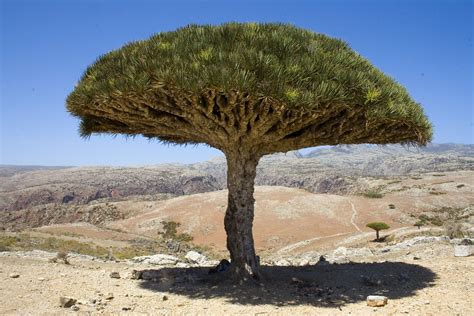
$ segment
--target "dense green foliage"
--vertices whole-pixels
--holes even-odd
[[[390,228],[391,227],[387,224],[383,222],[371,222],[366,225],[366,227],[373,229],[376,231],[385,230]]]
[[[248,93],[254,97],[268,97],[293,109],[303,108],[317,110],[328,105],[347,108],[364,108],[367,120],[382,120],[388,124],[395,122],[413,130],[413,142],[423,144],[431,140],[431,126],[418,103],[414,102],[403,87],[374,67],[364,58],[354,51],[343,41],[285,24],[228,23],[219,26],[203,25],[190,25],[171,32],[158,33],[146,40],[133,42],[102,56],[88,68],[67,100],[68,110],[83,119],[83,134],[87,135],[96,130],[90,126],[94,123],[81,108],[85,105],[106,104],[127,94],[127,101],[140,108],[139,96],[151,94],[160,87],[172,87],[177,94],[198,94],[205,89],[211,88],[226,92],[237,91]],[[106,116],[111,111],[101,109]],[[404,136],[403,142],[412,142]],[[387,142],[395,142],[392,136]]]

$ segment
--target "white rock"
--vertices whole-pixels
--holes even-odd
[[[179,258],[169,255],[161,254],[156,254],[158,255],[147,256],[135,257],[131,260],[138,263],[141,262],[146,264],[159,265],[174,265],[178,262],[180,261]]]
[[[201,254],[195,251],[190,251],[186,254],[185,258],[189,261],[193,263],[200,264],[205,263],[207,260],[207,258]]]
[[[474,246],[472,245],[455,245],[454,248],[454,256],[457,257],[466,257],[471,256],[474,252]]]
[[[291,262],[285,259],[282,259],[274,263],[278,266],[290,266],[291,264]]]
[[[441,237],[433,236],[419,236],[402,242],[392,246],[388,246],[381,249],[380,251],[383,252],[402,250],[408,249],[414,246],[415,245],[429,243],[444,242],[449,241],[449,237],[445,236],[439,236]]]
[[[189,265],[185,263],[181,262],[177,262],[179,263],[176,263],[175,267],[180,268],[189,268]]]
[[[372,295],[371,295],[367,297],[367,305],[372,307],[376,307],[385,306],[388,302],[388,298],[384,296]]]

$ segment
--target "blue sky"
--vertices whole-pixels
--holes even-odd
[[[95,136],[88,140],[81,139],[77,133],[78,122],[65,111],[65,100],[86,67],[100,55],[120,47],[127,42],[147,38],[154,33],[172,30],[190,23],[202,23],[217,24],[229,21],[287,22],[344,40],[355,50],[370,60],[373,64],[405,86],[414,98],[423,105],[435,128],[434,142],[473,143],[473,60],[472,56],[473,10],[471,1],[401,1],[208,1],[94,1],[0,0],[1,23],[0,108],[0,164],[41,165],[138,165],[171,162],[189,163],[208,159],[221,154],[217,150],[204,146],[190,147],[168,146],[140,138],[126,139],[121,137]]]

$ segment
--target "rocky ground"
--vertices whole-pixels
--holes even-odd
[[[327,261],[321,261],[318,253],[306,253],[307,262],[277,263],[263,262],[262,271],[264,277],[260,284],[237,286],[229,282],[225,273],[208,274],[209,266],[213,264],[198,255],[182,260],[165,256],[145,257],[117,262],[105,261],[82,255],[69,256],[69,264],[49,262],[56,254],[38,251],[0,253],[0,314],[22,314],[107,313],[170,315],[182,314],[193,315],[214,315],[218,314],[255,315],[291,314],[354,315],[398,315],[402,314],[421,315],[474,315],[474,271],[474,257],[454,257],[453,242],[446,237],[414,237],[395,244],[368,244],[363,248],[351,248],[331,250],[325,254]],[[383,295],[389,298],[387,305],[382,307],[368,307],[365,298],[369,295]],[[60,307],[60,297],[66,297],[62,303],[69,307]]]

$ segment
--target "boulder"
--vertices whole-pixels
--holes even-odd
[[[169,255],[163,254],[155,254],[157,255],[147,256],[135,257],[131,260],[137,263],[142,263],[156,265],[174,265],[178,262],[180,261],[179,258]]]
[[[367,297],[367,305],[373,307],[378,307],[385,306],[388,302],[388,298],[384,296],[375,295],[371,295]]]
[[[454,248],[454,256],[457,257],[466,257],[471,256],[474,252],[474,245],[455,245]]]
[[[137,280],[142,279],[142,271],[134,270],[132,270],[130,277],[132,279],[133,279]]]
[[[189,262],[197,264],[202,264],[206,263],[207,259],[205,256],[195,251],[189,251],[185,256],[185,257]]]
[[[215,267],[211,268],[208,272],[208,274],[219,273],[221,273],[227,271],[230,267],[231,263],[226,259],[222,259]]]

